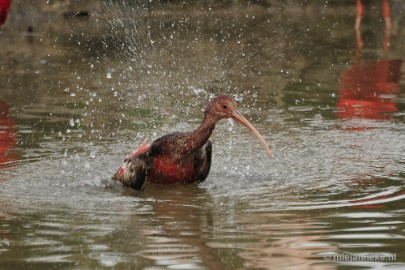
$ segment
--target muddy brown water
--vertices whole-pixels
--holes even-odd
[[[405,106],[403,66],[405,36],[403,14],[405,6],[399,1],[392,1],[392,28],[389,48],[384,51],[385,29],[379,5],[369,7],[361,29],[364,44],[362,51],[357,48],[354,28],[355,4],[324,3],[320,6],[313,1],[303,7],[298,1],[289,1],[287,5],[229,4],[225,5],[127,4],[92,1],[67,5],[59,3],[31,4],[29,10],[18,0],[12,6],[7,22],[0,31],[0,269],[319,269],[403,269],[405,265],[404,239],[405,165]],[[240,109],[264,136],[273,152],[274,158],[270,161],[258,141],[243,127],[226,120],[219,123],[213,135],[213,163],[208,180],[197,186],[170,186],[148,185],[143,193],[127,190],[109,180],[125,156],[142,144],[169,132],[192,130],[198,125],[208,100],[219,93],[233,94],[238,101]],[[63,16],[64,11],[90,11],[89,17]]]

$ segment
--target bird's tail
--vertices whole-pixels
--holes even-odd
[[[145,144],[143,144],[140,149],[129,157],[125,159],[122,165],[114,175],[113,174],[112,180],[118,181],[122,182],[124,186],[132,188],[136,190],[141,190],[144,188],[146,175],[146,170],[147,168],[145,160],[139,156],[146,152],[150,148]]]

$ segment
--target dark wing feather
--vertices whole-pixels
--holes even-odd
[[[114,175],[112,178],[113,180],[122,182],[124,186],[137,190],[143,190],[145,185],[146,176],[146,172],[150,165],[150,161],[154,159],[150,157],[148,150],[147,152],[125,159],[123,164],[120,168]]]
[[[212,145],[210,141],[209,140],[196,152],[195,156],[194,165],[196,175],[194,179],[195,183],[200,183],[206,179],[209,173],[211,164],[212,152]]]

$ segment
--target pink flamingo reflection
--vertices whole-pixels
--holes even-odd
[[[382,6],[383,14],[385,22],[385,33],[384,48],[388,50],[390,37],[391,29],[391,18],[390,5],[389,0],[383,0],[382,2]],[[363,47],[364,43],[362,39],[361,33],[360,30],[361,22],[364,14],[365,8],[362,2],[362,0],[356,0],[356,11],[357,9],[356,16],[355,27],[357,43],[359,50]]]
[[[18,159],[18,156],[14,153],[9,151],[16,146],[16,135],[14,132],[15,124],[14,120],[10,117],[9,112],[8,104],[0,100],[0,169],[5,168],[11,166],[10,163]]]
[[[366,60],[362,63],[357,62],[348,70],[341,73],[340,85],[338,102],[337,106],[341,109],[337,114],[340,118],[356,117],[358,118],[379,119],[385,119],[390,117],[385,113],[390,113],[398,111],[396,98],[400,91],[399,82],[401,75],[401,70],[402,60],[397,59],[393,60],[384,60]]]
[[[356,60],[349,70],[342,72],[340,78],[340,85],[338,103],[337,105],[340,110],[336,115],[340,118],[347,118],[351,117],[373,119],[386,119],[391,118],[389,114],[398,111],[396,98],[400,92],[399,82],[401,77],[401,71],[402,59],[387,60],[387,57],[389,48],[391,25],[389,1],[383,0],[383,7],[386,24],[384,43],[384,51],[385,55],[383,59],[375,60],[361,60],[361,51],[364,45],[360,34],[360,24],[364,9],[360,0],[357,0],[357,14],[355,26],[357,41],[357,51]]]
[[[0,26],[4,24],[7,18],[7,17],[11,2],[11,0],[0,0]]]
[[[337,107],[341,110],[336,114],[340,118],[386,119],[391,118],[391,114],[398,111],[397,102],[397,98],[400,93],[400,86],[402,59],[388,59],[388,52],[390,44],[391,26],[390,5],[388,0],[383,0],[383,11],[385,22],[385,34],[383,43],[384,53],[384,58],[376,60],[361,59],[361,53],[364,43],[361,37],[360,27],[361,21],[364,11],[364,7],[361,0],[357,0],[357,13],[355,25],[357,48],[355,61],[349,70],[341,72],[340,77],[339,95]],[[404,191],[397,192],[352,200],[350,202],[354,204],[352,208],[371,209],[385,208],[384,202],[393,201],[397,198],[404,196]],[[376,185],[385,180],[381,178],[356,178],[351,180],[361,189],[371,185]],[[356,126],[348,129],[350,130],[363,130],[367,127]]]

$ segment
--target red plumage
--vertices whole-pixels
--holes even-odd
[[[259,133],[247,119],[236,110],[237,106],[235,101],[231,96],[222,95],[215,98],[209,103],[204,115],[204,119],[200,126],[194,131],[181,133],[177,132],[166,135],[154,141],[150,146],[144,145],[135,153],[125,160],[123,164],[113,177],[113,180],[117,180],[121,182],[126,186],[138,190],[143,189],[146,182],[162,184],[185,183],[197,183],[205,180],[209,173],[211,162],[212,146],[209,139],[218,121],[225,118],[231,118],[247,127],[260,141],[265,148],[269,156],[271,156],[270,150],[262,137]]]

